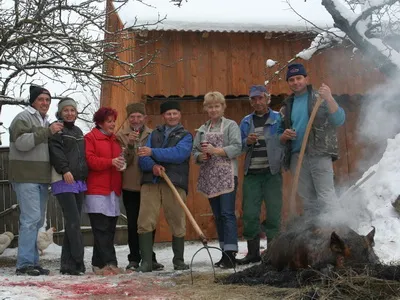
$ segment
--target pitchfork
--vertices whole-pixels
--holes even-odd
[[[201,250],[205,249],[210,257],[212,269],[213,269],[214,280],[216,280],[216,277],[214,263],[210,253],[209,249],[215,249],[222,252],[222,255],[226,256],[231,260],[227,254],[221,249],[217,247],[207,245],[209,244],[206,237],[202,231],[184,202],[179,194],[177,190],[165,172],[161,170],[161,175],[171,189],[176,199],[184,210],[187,217],[194,228],[197,234],[198,234],[203,245],[200,249],[195,252],[191,260],[190,267],[191,280],[193,285],[193,276],[192,269],[193,261],[195,257]],[[235,274],[236,272],[235,266],[234,270]]]

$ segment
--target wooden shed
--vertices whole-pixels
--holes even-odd
[[[238,122],[251,110],[248,99],[248,89],[253,84],[262,84],[268,79],[273,78],[268,85],[273,100],[271,105],[278,110],[281,102],[290,91],[285,80],[285,71],[279,76],[273,76],[277,68],[266,68],[266,60],[270,58],[280,62],[285,62],[304,48],[308,48],[315,33],[300,31],[272,31],[208,30],[159,29],[135,31],[125,30],[117,35],[111,35],[107,38],[118,40],[126,46],[131,46],[132,50],[119,53],[119,58],[133,63],[143,59],[141,67],[147,65],[143,72],[149,75],[120,84],[104,83],[102,87],[101,105],[114,107],[120,114],[118,123],[124,122],[126,105],[131,102],[145,101],[149,118],[148,125],[153,128],[160,123],[159,104],[166,99],[181,100],[183,125],[194,134],[194,130],[207,120],[202,104],[203,96],[210,91],[219,91],[225,95],[227,100],[226,116]],[[353,54],[352,47],[344,45],[315,55],[310,61],[302,61],[307,69],[311,83],[315,86],[325,83],[330,86],[338,101],[345,109],[347,116],[346,124],[339,129],[341,159],[334,163],[336,183],[349,186],[362,172],[357,165],[357,161],[361,159],[364,146],[357,142],[356,131],[359,110],[363,94],[374,85],[384,80],[384,76],[358,54]],[[202,229],[209,238],[216,236],[211,210],[208,201],[195,190],[199,168],[192,162],[190,173],[190,185],[187,205]],[[169,241],[171,237],[168,226],[162,216],[157,229],[157,241]],[[107,21],[107,31],[112,32],[123,29],[123,23],[118,14],[112,14]],[[283,216],[287,214],[287,200],[290,193],[290,173],[284,173],[284,199]],[[243,171],[241,167],[237,200],[237,213],[240,234],[242,230],[241,219],[241,186]],[[107,63],[104,70],[110,74],[122,75],[133,71],[120,68],[117,64]],[[192,227],[187,225],[187,239],[196,239],[197,237]],[[113,9],[113,4],[109,0],[108,9]],[[147,59],[154,56],[153,60],[149,64]]]

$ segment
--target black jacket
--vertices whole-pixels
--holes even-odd
[[[49,140],[50,163],[55,168],[56,172],[62,175],[68,172],[71,172],[75,180],[86,180],[88,173],[88,169],[85,156],[85,149],[83,133],[80,128],[72,124],[65,123],[62,131],[53,135]]]

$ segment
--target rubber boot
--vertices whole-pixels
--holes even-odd
[[[222,258],[222,262],[220,264],[220,268],[225,269],[231,269],[236,267],[236,261],[235,256],[237,252],[235,251],[228,251],[230,250],[223,252],[225,253]]]
[[[174,270],[185,270],[190,269],[188,265],[184,263],[184,237],[177,237],[173,236],[172,241],[172,247],[174,255],[173,260]]]
[[[215,264],[214,262],[214,267],[220,267],[222,262],[223,262],[224,254],[222,254],[222,256],[219,261],[218,260]]]
[[[153,245],[153,241],[152,232],[146,232],[148,233],[139,234],[139,243],[140,251],[142,259],[140,266],[134,271],[141,272],[151,272],[152,270],[152,261]]]
[[[257,237],[251,240],[247,240],[248,251],[247,255],[244,258],[236,260],[237,264],[242,265],[259,262],[261,261],[260,252],[260,238],[258,234]]]
[[[156,255],[154,251],[152,253],[152,270],[155,271],[159,271],[164,269],[164,264],[163,266],[160,262],[159,264],[156,259]],[[152,233],[153,243],[153,247],[154,245],[154,243],[156,231],[154,230]]]

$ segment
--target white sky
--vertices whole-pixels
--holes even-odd
[[[231,31],[303,31],[311,28],[312,26],[303,20],[292,11],[285,0],[195,0],[183,1],[183,5],[179,8],[167,0],[145,0],[144,2],[151,6],[147,6],[137,1],[130,0],[128,4],[123,6],[119,12],[122,21],[127,25],[151,23],[157,20],[159,16],[167,19],[161,24],[157,24],[158,29],[200,30]],[[321,4],[321,0],[290,0],[291,5],[303,16],[311,21],[318,26],[323,28],[332,27],[333,22],[332,18],[326,10]],[[121,4],[115,3],[116,8]]]
[[[69,90],[69,82],[73,81],[66,79],[66,84],[62,84],[58,82],[53,82],[45,79],[37,75],[37,84],[46,87],[50,92],[52,96],[70,96],[78,102],[78,110],[81,111],[86,104],[94,101],[91,93],[81,86],[74,87],[74,90]],[[8,129],[14,117],[26,107],[15,105],[3,105],[1,109],[0,119],[3,123],[3,127],[0,128],[1,136],[2,145],[0,147],[8,147],[9,143],[9,134]],[[48,113],[50,121],[56,121],[55,115],[57,108],[58,100],[52,100],[50,108]],[[25,90],[22,94],[22,98],[27,99],[29,98],[29,86],[25,86]],[[78,120],[77,124],[83,131],[87,131],[87,127],[83,122]],[[98,89],[97,99],[99,99],[100,92]],[[88,119],[91,119],[91,116],[83,116]]]

